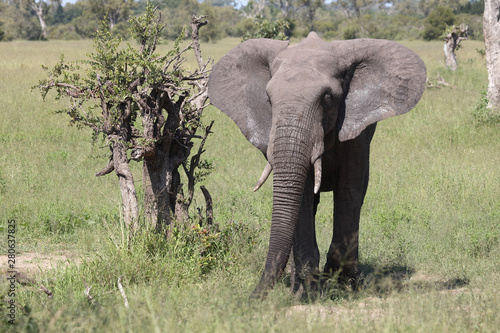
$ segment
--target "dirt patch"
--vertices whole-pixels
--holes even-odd
[[[28,276],[33,277],[45,271],[65,265],[73,263],[79,263],[80,259],[72,255],[63,253],[61,254],[46,254],[34,252],[28,252],[26,253],[16,254],[14,270]],[[5,273],[10,270],[9,263],[7,255],[2,255],[0,258],[0,272]]]

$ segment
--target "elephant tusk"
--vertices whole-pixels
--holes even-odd
[[[270,174],[272,170],[272,167],[270,163],[268,161],[263,171],[261,176],[258,181],[254,189],[252,190],[255,192],[264,184]]]
[[[321,183],[322,169],[322,160],[320,156],[314,163],[314,174],[315,178],[314,183],[314,193],[316,194],[319,192]]]

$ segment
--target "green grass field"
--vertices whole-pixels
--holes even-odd
[[[211,254],[201,260],[198,254],[200,235],[196,230],[187,236],[179,236],[168,243],[150,234],[139,237],[127,248],[120,222],[120,197],[115,175],[95,178],[94,173],[106,165],[105,152],[99,143],[91,147],[91,132],[68,126],[68,118],[53,112],[64,105],[49,98],[43,103],[37,90],[30,90],[45,75],[40,65],[54,65],[62,52],[70,60],[80,59],[93,49],[90,41],[16,42],[0,43],[0,220],[1,275],[6,277],[8,220],[16,220],[16,266],[31,281],[17,281],[15,300],[24,309],[16,308],[16,327],[7,324],[7,304],[2,301],[0,331],[85,332],[295,332],[303,331],[424,332],[497,332],[500,326],[500,139],[499,124],[479,124],[472,115],[487,85],[485,62],[476,50],[485,47],[478,41],[465,41],[457,54],[459,68],[454,74],[444,68],[442,43],[414,41],[403,43],[418,53],[427,65],[429,79],[435,83],[438,74],[451,86],[427,89],[417,107],[408,114],[380,122],[372,144],[371,180],[361,219],[360,242],[360,261],[367,277],[366,286],[357,293],[335,287],[313,302],[302,302],[289,294],[286,275],[263,303],[248,304],[248,296],[260,277],[265,257],[270,224],[272,193],[270,180],[255,194],[252,190],[265,164],[263,156],[246,141],[232,121],[213,107],[204,111],[205,122],[215,121],[213,132],[206,145],[206,156],[216,167],[204,183],[214,199],[214,215],[222,231],[208,240]],[[331,193],[322,196],[317,218],[317,231],[322,257],[326,254],[331,235],[333,203]],[[238,43],[238,39],[226,39],[214,44],[202,44],[205,59],[209,54],[216,60]],[[116,282],[121,276],[130,307],[126,308]],[[8,297],[9,283],[3,277],[0,281],[0,298]],[[84,294],[85,284],[91,287],[92,306]],[[51,300],[40,288],[42,284],[53,292]],[[140,188],[140,167],[138,163],[134,168]],[[192,210],[204,204],[199,194]],[[208,262],[211,270],[202,270]]]

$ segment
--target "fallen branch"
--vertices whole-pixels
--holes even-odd
[[[53,293],[42,284],[40,286],[40,290],[46,293],[48,298],[51,299],[52,299],[53,295]]]
[[[426,86],[429,88],[439,88],[442,86],[448,87],[452,87],[453,89],[453,86],[451,85],[442,78],[438,72],[436,76],[435,82],[431,81],[428,77],[426,81]]]

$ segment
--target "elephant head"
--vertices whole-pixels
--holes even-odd
[[[264,273],[253,295],[258,297],[270,289],[285,267],[290,251],[306,182],[311,174],[314,180],[314,193],[325,190],[331,190],[327,184],[320,184],[325,167],[322,157],[325,151],[331,150],[336,143],[354,139],[368,126],[386,118],[406,113],[416,105],[422,95],[426,78],[425,65],[417,55],[402,45],[390,41],[366,39],[328,42],[323,41],[313,32],[306,38],[292,47],[285,41],[262,39],[249,40],[232,49],[214,66],[209,79],[208,93],[212,104],[232,118],[246,138],[266,156],[268,163],[256,188],[262,184],[272,169],[273,175],[273,206],[270,242]]]

